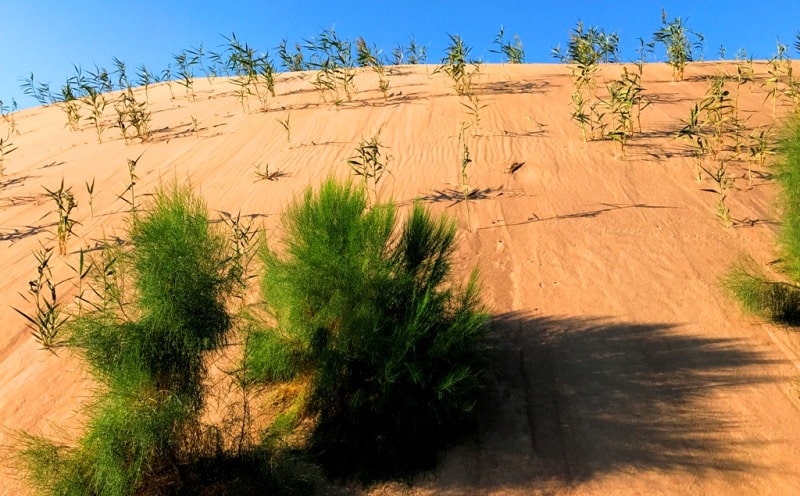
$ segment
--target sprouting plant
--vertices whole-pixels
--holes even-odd
[[[18,105],[15,99],[12,98],[10,106],[5,104],[1,99],[0,102],[0,117],[5,121],[9,128],[8,135],[9,137],[15,134],[20,135],[18,128],[17,130],[17,125],[16,121],[15,114],[18,108]]]
[[[4,175],[5,171],[5,158],[17,149],[10,141],[10,129],[9,132],[5,138],[0,138],[0,176]]]
[[[771,145],[770,128],[763,128],[752,131],[749,137],[750,139],[748,147],[748,152],[750,160],[748,163],[748,176],[749,186],[752,187],[752,165],[755,164],[760,167],[763,168],[769,155],[771,154]]]
[[[43,246],[34,252],[37,263],[37,276],[28,282],[27,295],[22,295],[23,299],[34,308],[33,312],[28,313],[15,307],[12,308],[27,321],[29,329],[35,340],[45,349],[55,353],[54,349],[63,344],[59,339],[59,333],[64,324],[68,321],[68,317],[62,315],[62,304],[58,296],[57,288],[58,284],[54,280],[51,267],[51,260],[53,248]]]
[[[639,76],[643,76],[643,71],[644,65],[647,61],[649,57],[654,53],[655,42],[646,42],[643,38],[639,37],[638,40],[639,44],[636,51],[638,57],[635,63],[638,70]]]
[[[772,117],[774,122],[776,118],[776,110],[779,97],[786,93],[784,88],[794,88],[791,61],[786,56],[787,46],[778,41],[777,44],[777,53],[769,62],[768,77],[765,83],[769,86],[768,94],[765,100],[772,99]]]
[[[56,205],[56,212],[58,216],[57,227],[57,238],[60,256],[66,255],[67,247],[66,249],[68,237],[74,234],[73,229],[76,224],[78,224],[76,220],[71,217],[72,211],[78,206],[70,187],[65,189],[63,177],[58,190],[51,190],[45,187],[46,195],[54,201]]]
[[[641,130],[640,117],[641,110],[650,103],[642,95],[643,89],[640,84],[640,75],[628,73],[627,68],[623,68],[623,74],[619,79],[612,82],[607,86],[608,98],[599,100],[601,104],[605,106],[611,118],[611,124],[612,130],[606,136],[619,144],[623,161],[625,157],[625,148],[628,140],[633,134],[635,130],[634,122],[638,122]]]
[[[679,16],[667,24],[667,19],[666,12],[662,10],[662,27],[654,33],[654,41],[663,44],[667,54],[668,62],[673,69],[673,80],[683,80],[684,72],[687,62],[693,61],[693,48],[698,49],[702,49],[703,38],[702,34],[694,31],[685,26],[684,22]],[[689,40],[689,36],[693,36],[695,40],[694,44]]]
[[[175,97],[172,87],[173,75],[171,64],[167,64],[166,68],[162,70],[161,76],[161,80],[166,82],[172,101]]]
[[[137,84],[145,88],[145,98],[149,103],[149,86],[157,81],[157,77],[150,73],[145,64],[141,64],[137,70]]]
[[[457,95],[469,95],[471,92],[472,78],[476,71],[477,66],[473,63],[473,71],[467,66],[471,63],[468,59],[471,49],[465,45],[462,38],[458,35],[448,35],[450,39],[450,44],[446,50],[446,56],[442,59],[441,64],[434,70],[434,74],[442,72],[449,76],[453,83]]]
[[[130,84],[127,74],[126,63],[116,57],[112,57],[112,62],[115,68],[114,72],[117,77],[117,88],[125,88],[131,85]]]
[[[69,78],[62,87],[60,96],[58,99],[58,104],[66,114],[68,122],[67,123],[71,130],[75,131],[79,129],[80,113],[80,101],[76,95],[76,91],[73,78]]]
[[[258,230],[254,227],[252,223],[245,222],[241,217],[241,213],[239,211],[235,217],[228,212],[220,211],[220,216],[223,223],[230,229],[232,243],[232,249],[230,275],[231,280],[235,281],[236,285],[240,291],[240,298],[248,286],[248,281],[254,276],[247,272],[256,253],[255,244],[257,240]]]
[[[185,50],[184,50],[173,56],[178,68],[177,75],[179,79],[177,80],[178,84],[184,87],[186,94],[192,102],[195,98],[194,91],[194,76],[193,67],[199,63],[198,57],[190,54]]]
[[[378,185],[384,174],[388,172],[390,175],[389,166],[392,157],[384,153],[384,146],[380,141],[380,133],[380,129],[367,140],[362,139],[356,149],[356,154],[348,159],[347,162],[354,174],[362,179],[365,191],[372,191],[374,200],[378,202]]]
[[[259,100],[261,110],[266,111],[269,107],[269,98],[275,96],[274,66],[269,59],[267,54],[256,56],[256,50],[247,44],[239,42],[234,33],[230,38],[224,37],[228,43],[227,50],[228,56],[227,67],[235,76],[231,82],[238,87],[236,94],[245,112],[249,96],[255,94]],[[263,85],[264,89],[259,88]]]
[[[36,83],[33,73],[30,73],[29,77],[21,79],[21,88],[24,94],[33,98],[41,105],[48,105],[55,102],[56,98],[51,91],[48,83]]]
[[[88,71],[89,76],[88,83],[92,85],[99,93],[107,93],[113,91],[114,87],[107,69],[95,65],[94,72]]]
[[[131,207],[131,212],[136,212],[136,201],[135,188],[138,178],[135,171],[139,161],[142,156],[141,154],[135,159],[127,159],[127,165],[129,182],[126,188],[118,197],[125,202]],[[126,193],[130,193],[130,200],[125,197]]]
[[[724,226],[729,229],[732,225],[732,219],[729,207],[727,206],[726,201],[728,195],[728,191],[733,187],[735,180],[727,175],[727,163],[734,158],[726,156],[720,156],[717,161],[717,170],[706,170],[707,173],[715,183],[717,195],[717,207],[716,205],[717,214],[722,221]]]
[[[97,91],[94,87],[87,85],[83,87],[84,96],[83,100],[85,104],[89,109],[90,114],[86,117],[94,125],[99,142],[102,143],[102,132],[104,128],[102,122],[102,118],[106,103],[105,96]]]
[[[286,174],[280,169],[274,169],[270,170],[270,165],[266,162],[262,165],[256,163],[254,173],[258,180],[262,180],[275,181],[281,177],[282,177]]]
[[[708,152],[708,147],[703,130],[703,124],[701,118],[701,109],[699,104],[695,104],[690,111],[690,115],[688,119],[684,121],[684,125],[678,133],[678,138],[686,140],[690,143],[692,154],[695,160],[697,182],[702,181],[701,171],[703,170],[703,158]]]
[[[193,134],[197,137],[199,137],[199,122],[197,118],[193,115],[191,117],[191,125],[190,129]]]
[[[518,35],[515,34],[513,42],[504,40],[504,29],[501,25],[498,35],[494,38],[494,44],[498,47],[495,49],[491,49],[490,52],[500,54],[505,57],[505,59],[508,63],[515,64],[519,64],[524,62],[525,55],[523,45]]]
[[[360,67],[369,67],[375,72],[378,77],[379,88],[383,95],[385,100],[388,96],[389,82],[385,74],[385,64],[381,53],[375,48],[371,49],[363,38],[359,37],[356,41],[357,55],[357,62]]]
[[[85,183],[88,195],[88,204],[89,202],[91,216],[94,217],[93,202],[94,197],[95,181],[94,176],[90,184],[88,181]]]
[[[551,53],[554,58],[563,62],[584,65],[594,65],[601,62],[615,62],[619,60],[619,37],[616,32],[608,34],[602,29],[595,27],[591,27],[585,32],[583,22],[579,20],[570,34],[570,38],[567,44],[567,54],[563,53],[559,45],[553,49]]]
[[[275,119],[279,123],[286,133],[287,143],[291,144],[291,111],[288,111],[285,120]]]
[[[475,129],[475,135],[477,136],[478,129],[480,124],[480,111],[488,106],[485,104],[481,104],[479,99],[477,95],[471,92],[468,96],[468,102],[461,102],[462,106],[465,107],[468,114],[472,119],[472,124]]]
[[[300,43],[295,43],[295,52],[289,52],[287,45],[287,40],[283,39],[277,48],[278,50],[278,56],[286,70],[292,72],[301,71],[306,68],[304,61],[302,49]]]
[[[311,41],[307,40],[305,48],[311,52],[309,67],[317,71],[313,84],[320,93],[324,101],[327,101],[327,94],[331,94],[333,103],[337,105],[341,104],[343,100],[342,91],[347,101],[351,100],[355,91],[354,78],[355,74],[351,43],[340,38],[333,29],[329,28],[323,31],[318,37]]]
[[[147,110],[145,102],[139,102],[136,98],[132,88],[129,87],[121,93],[119,101],[115,106],[117,114],[117,124],[126,143],[130,137],[130,129],[134,131],[134,136],[139,138],[143,142],[150,138],[150,112]]]
[[[468,199],[473,195],[473,188],[470,186],[468,176],[468,167],[473,161],[471,157],[470,150],[466,138],[466,131],[470,126],[462,122],[459,132],[458,139],[458,143],[459,151],[461,156],[460,161],[460,171],[459,189],[463,196],[467,217],[467,223],[471,231],[471,223]]]
[[[588,141],[589,137],[587,133],[587,125],[591,125],[591,115],[586,112],[586,103],[581,92],[576,90],[571,95],[571,99],[573,106],[573,111],[571,116],[578,124],[580,128],[583,141]]]

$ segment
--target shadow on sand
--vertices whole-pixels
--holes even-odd
[[[605,318],[532,317],[514,312],[494,317],[490,326],[495,355],[489,377],[491,386],[480,409],[480,433],[476,439],[452,448],[443,458],[433,484],[440,494],[493,493],[505,490],[541,490],[549,484],[573,484],[605,474],[638,469],[668,471],[739,471],[755,468],[745,457],[757,440],[734,439],[730,434],[738,422],[726,411],[705,400],[723,390],[779,380],[757,372],[770,361],[737,339],[699,337],[680,330],[680,325],[627,323]]]

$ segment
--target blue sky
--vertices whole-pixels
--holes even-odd
[[[291,43],[312,37],[325,28],[333,27],[341,37],[352,40],[360,35],[389,54],[396,44],[406,44],[411,36],[428,48],[428,63],[438,62],[448,41],[448,33],[459,34],[472,49],[472,55],[488,62],[499,61],[498,55],[488,52],[501,24],[509,37],[517,33],[525,46],[526,62],[552,62],[551,49],[560,42],[563,46],[577,20],[620,34],[623,61],[634,59],[639,36],[649,40],[660,25],[661,7],[666,8],[669,17],[688,18],[688,26],[705,35],[705,59],[717,59],[720,44],[725,45],[729,59],[742,47],[759,60],[774,55],[776,38],[791,46],[800,27],[800,4],[797,0],[723,1],[611,1],[589,0],[477,2],[416,1],[390,2],[361,1],[341,2],[256,1],[242,0],[235,2],[144,0],[121,2],[86,0],[74,2],[35,0],[0,0],[0,99],[7,103],[14,97],[23,108],[37,104],[21,92],[19,79],[32,71],[38,81],[48,82],[56,89],[73,71],[73,63],[89,70],[96,65],[112,69],[112,56],[125,61],[130,68],[144,63],[151,69],[162,70],[178,51],[201,44],[207,49],[215,49],[224,42],[222,36],[235,32],[238,38],[262,51],[269,51],[277,63],[273,48],[285,37]]]

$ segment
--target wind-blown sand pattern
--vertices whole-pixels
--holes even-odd
[[[106,129],[101,145],[88,121],[79,132],[68,131],[64,114],[57,107],[36,108],[17,113],[16,151],[5,159],[6,174],[0,180],[0,242],[4,271],[0,286],[0,419],[4,446],[19,429],[73,438],[80,432],[80,406],[90,399],[93,386],[76,358],[41,351],[12,307],[26,305],[20,296],[36,269],[32,253],[41,243],[53,244],[55,215],[42,187],[57,188],[62,178],[78,198],[76,237],[67,242],[72,253],[104,236],[124,236],[127,205],[117,197],[128,185],[127,159],[138,157],[136,192],[142,197],[161,183],[190,181],[212,211],[240,212],[275,233],[282,209],[308,186],[316,186],[329,175],[351,176],[347,161],[360,140],[380,130],[393,173],[380,182],[380,196],[407,207],[416,199],[459,221],[458,271],[464,278],[474,265],[480,269],[485,302],[493,315],[490,329],[497,354],[478,438],[448,450],[434,473],[420,475],[413,484],[387,483],[369,490],[375,494],[800,494],[800,337],[744,315],[720,287],[719,278],[740,253],[749,253],[763,266],[775,260],[779,214],[774,204],[777,188],[768,171],[756,167],[749,190],[744,165],[734,165],[730,173],[738,179],[728,201],[735,224],[727,230],[715,215],[716,196],[694,179],[694,162],[685,144],[673,138],[692,105],[703,97],[713,74],[736,71],[733,65],[698,63],[687,66],[685,82],[672,82],[668,65],[646,65],[642,84],[652,105],[642,113],[643,132],[632,139],[623,162],[611,142],[583,142],[577,125],[571,121],[569,67],[555,65],[483,66],[473,85],[482,105],[479,125],[466,131],[472,158],[468,181],[479,190],[467,206],[458,200],[460,123],[471,119],[444,76],[425,66],[392,67],[390,97],[384,101],[372,72],[358,73],[355,99],[338,107],[322,102],[307,73],[279,74],[270,111],[244,113],[229,81],[196,79],[193,103],[176,84],[174,101],[165,83],[149,89],[153,134],[150,142],[125,145],[117,129]],[[757,83],[744,86],[739,103],[750,127],[772,122],[767,90]],[[25,486],[9,468],[0,479],[0,494],[17,494]],[[284,173],[275,181],[257,181],[256,164]],[[90,213],[85,183],[95,180],[94,217]],[[291,112],[291,144],[279,122]],[[601,73],[616,78],[621,67],[610,64]],[[757,74],[766,74],[766,64],[756,64]],[[515,162],[524,164],[512,174],[507,171]]]

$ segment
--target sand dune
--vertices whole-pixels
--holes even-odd
[[[467,134],[472,160],[468,182],[479,191],[467,206],[456,199],[461,153],[458,147],[459,124],[472,120],[446,78],[425,66],[393,67],[389,99],[384,99],[371,72],[358,73],[354,100],[338,107],[321,101],[306,72],[279,75],[269,111],[244,112],[228,80],[196,80],[194,102],[163,84],[149,89],[153,135],[151,141],[125,145],[116,129],[106,129],[101,145],[89,123],[72,133],[58,107],[36,108],[17,113],[16,151],[7,157],[0,185],[0,241],[3,263],[0,350],[0,420],[4,445],[21,429],[44,433],[74,437],[80,426],[79,406],[89,398],[92,386],[77,359],[40,351],[15,311],[35,267],[32,251],[41,243],[52,244],[55,218],[43,187],[56,188],[62,178],[79,199],[77,237],[69,242],[70,251],[93,245],[102,236],[124,235],[127,204],[118,198],[129,183],[127,160],[138,158],[136,192],[142,196],[162,182],[190,181],[212,209],[248,215],[272,234],[283,209],[296,195],[330,175],[351,176],[347,161],[360,140],[378,132],[389,156],[391,174],[381,181],[380,196],[406,206],[418,199],[458,220],[460,228],[459,271],[465,278],[471,266],[479,266],[498,353],[490,407],[484,409],[480,438],[448,451],[435,473],[424,475],[410,487],[390,483],[371,490],[376,494],[800,494],[800,339],[794,334],[745,316],[721,290],[717,279],[738,255],[747,252],[764,265],[774,260],[778,215],[774,206],[776,187],[767,170],[755,169],[750,189],[742,163],[731,166],[737,181],[728,201],[735,224],[727,230],[716,216],[711,181],[695,182],[693,161],[684,143],[673,138],[692,105],[704,95],[713,74],[736,71],[732,65],[701,63],[689,65],[684,82],[673,82],[667,65],[646,65],[642,85],[653,104],[642,113],[642,133],[633,138],[623,161],[612,142],[584,142],[571,116],[569,67],[555,65],[483,66],[473,88],[485,107]],[[756,82],[743,88],[739,103],[752,128],[773,121],[766,89]],[[1,494],[19,494],[18,475],[8,469],[0,482]],[[256,165],[283,173],[276,181],[256,180]],[[85,182],[96,183],[91,215]],[[290,115],[291,143],[278,122]],[[616,78],[621,67],[610,64],[601,73]],[[766,64],[755,64],[758,74],[766,74]]]

